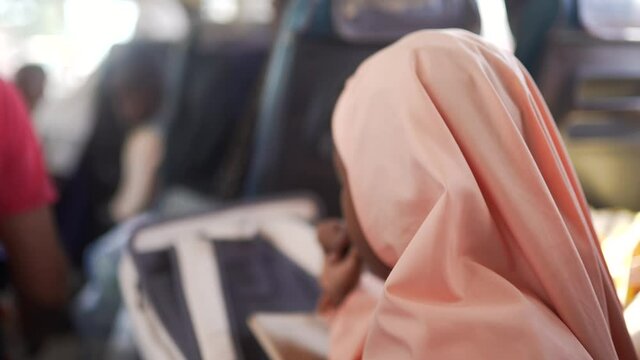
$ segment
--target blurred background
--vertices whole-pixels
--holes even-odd
[[[330,116],[344,82],[363,59],[409,32],[420,29],[459,27],[478,33],[497,46],[514,53],[534,77],[562,133],[596,219],[599,234],[603,239],[616,229],[633,227],[640,205],[640,0],[148,0],[0,0],[0,77],[15,84],[26,103],[59,197],[54,209],[60,242],[73,267],[76,299],[68,311],[70,320],[28,352],[5,303],[6,350],[16,358],[103,358],[114,335],[117,300],[104,295],[116,290],[85,291],[96,271],[90,254],[118,227],[145,216],[166,217],[212,208],[231,201],[305,191],[320,199],[329,215],[339,215],[338,186],[332,168]],[[622,245],[610,240],[611,262],[621,261],[620,248],[636,250],[638,232]],[[117,265],[117,250],[112,261],[98,270],[114,276]]]

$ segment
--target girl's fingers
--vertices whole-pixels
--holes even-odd
[[[335,309],[336,305],[333,302],[330,297],[325,294],[322,294],[318,302],[317,309],[318,313],[325,313]]]
[[[346,251],[350,244],[350,242],[347,236],[342,220],[338,219],[327,219],[318,224],[316,228],[318,239],[322,247],[325,254],[336,254],[340,257]]]
[[[355,249],[351,249],[341,260],[333,263],[327,260],[325,263],[325,268],[322,275],[319,280],[323,291],[322,304],[330,307],[334,307],[340,304],[343,300],[357,285],[359,279],[361,268],[361,261],[359,256]]]

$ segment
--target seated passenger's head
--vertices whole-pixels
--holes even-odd
[[[472,201],[465,203],[464,197],[479,190],[476,176],[490,168],[500,169],[513,165],[500,153],[512,144],[512,136],[522,137],[523,122],[532,123],[549,120],[532,117],[531,103],[517,103],[531,84],[514,57],[496,49],[471,33],[457,30],[428,30],[412,34],[374,55],[364,62],[348,82],[337,104],[333,120],[333,130],[336,147],[336,167],[343,184],[342,197],[343,214],[356,247],[375,254],[380,263],[372,267],[380,269],[392,268],[433,211],[437,209],[444,196],[464,212],[474,206]],[[370,248],[361,246],[359,239],[365,239]],[[522,108],[529,107],[531,112],[522,114]]]
[[[128,123],[134,125],[150,119],[158,110],[162,101],[163,88],[162,71],[154,54],[143,48],[139,49],[124,48],[117,55],[112,79],[113,101],[114,109],[119,116]]]
[[[46,84],[46,74],[42,66],[35,64],[28,64],[21,67],[17,72],[15,76],[15,85],[20,91],[26,104],[30,110],[33,110],[43,96]]]

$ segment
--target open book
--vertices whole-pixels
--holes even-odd
[[[250,329],[271,360],[318,360],[327,358],[328,344],[328,331],[326,323],[314,313],[256,313],[249,318],[248,323]]]

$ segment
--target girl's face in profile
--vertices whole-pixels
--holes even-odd
[[[334,163],[341,185],[341,205],[347,233],[350,242],[355,248],[360,255],[366,267],[373,273],[382,279],[386,279],[391,269],[380,260],[371,248],[361,227],[356,214],[348,183],[348,179],[344,165],[338,154],[334,148]]]
[[[371,272],[383,280],[387,278],[390,268],[380,261],[370,247],[358,220],[355,211],[348,184],[345,170],[341,160],[336,154],[334,160],[339,179],[342,183],[341,202],[344,221],[340,219],[326,219],[317,225],[317,235],[325,255],[323,270],[319,280],[322,291],[322,295],[319,301],[318,310],[324,312],[337,307],[357,285],[360,277],[362,264],[368,268]]]

